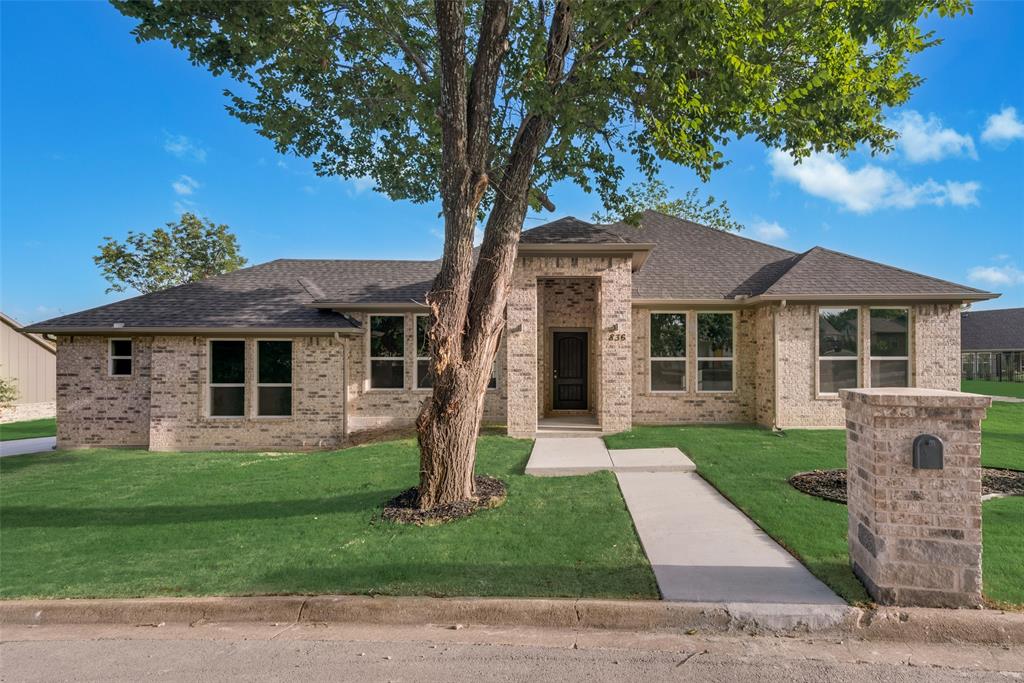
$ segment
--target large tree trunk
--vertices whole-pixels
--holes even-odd
[[[501,59],[508,48],[506,38],[511,4],[506,0],[489,0],[484,6],[476,58],[468,88],[466,82],[464,6],[455,0],[438,0],[435,6],[440,47],[442,151],[441,197],[445,224],[445,242],[441,268],[427,299],[433,317],[430,332],[431,371],[435,386],[417,421],[421,461],[419,503],[422,510],[458,502],[472,497],[476,447],[486,389],[505,322],[505,309],[534,167],[551,130],[548,119],[530,114],[523,121],[506,164],[497,177],[494,203],[486,225],[477,265],[473,265],[473,239],[479,203],[492,180],[486,172],[490,156],[490,123]],[[545,65],[548,80],[552,85],[561,77],[569,42],[571,19],[568,0],[560,0],[553,14]]]

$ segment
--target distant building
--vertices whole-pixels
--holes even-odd
[[[18,395],[14,405],[0,413],[0,422],[7,422],[55,416],[56,382],[56,344],[40,334],[24,332],[17,321],[0,312],[0,377],[14,380]]]
[[[963,312],[961,324],[962,378],[967,379],[1024,382],[1024,308]]]

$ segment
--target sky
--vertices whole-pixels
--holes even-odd
[[[105,236],[123,239],[129,230],[150,231],[189,210],[232,227],[250,264],[281,258],[437,258],[442,245],[438,205],[390,201],[364,179],[317,178],[307,160],[277,154],[269,142],[226,113],[223,91],[230,83],[190,64],[185,55],[165,43],[137,44],[129,32],[134,24],[105,3],[3,2],[0,10],[0,309],[25,324],[125,298],[131,294],[111,294],[92,259]],[[730,164],[704,184],[688,169],[667,165],[660,177],[680,195],[693,187],[728,202],[734,217],[748,226],[743,234],[799,252],[817,245],[1003,294],[999,299],[975,305],[976,309],[1024,306],[1024,67],[1019,45],[1024,38],[1024,3],[977,2],[973,15],[950,20],[927,18],[923,24],[938,31],[945,43],[913,58],[912,69],[926,79],[905,107],[886,114],[903,135],[894,153],[880,158],[858,152],[844,159],[821,154],[796,167],[785,156],[749,139],[738,140],[725,149]],[[570,185],[558,185],[550,195],[558,211],[527,217],[527,228],[567,214],[587,219],[601,206],[598,198]]]

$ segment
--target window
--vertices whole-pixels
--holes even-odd
[[[133,369],[133,344],[131,339],[109,339],[109,364],[108,368],[110,376],[128,376],[132,375]]]
[[[209,346],[210,397],[209,404],[209,415],[215,417],[243,417],[245,413],[245,342],[241,340],[211,340]]]
[[[433,386],[433,382],[429,372],[430,367],[429,346],[429,336],[430,316],[421,314],[416,316],[416,384],[417,388],[429,388]]]
[[[282,417],[292,415],[292,340],[259,340],[257,344],[257,415],[262,416]]]
[[[870,314],[870,345],[871,387],[909,387],[909,310],[904,308],[872,308]]]
[[[697,313],[698,381],[698,391],[707,392],[729,392],[733,390],[733,313]]]
[[[819,383],[818,390],[820,394],[836,394],[842,388],[854,388],[858,386],[858,308],[820,308],[818,312],[818,362],[819,366],[818,379]]]
[[[650,391],[686,391],[686,313],[650,313]]]
[[[404,388],[404,350],[404,315],[370,315],[370,388]]]

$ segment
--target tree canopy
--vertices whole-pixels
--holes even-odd
[[[157,228],[150,233],[130,231],[123,243],[111,237],[104,237],[104,243],[99,246],[100,253],[92,258],[110,285],[106,292],[123,292],[130,288],[141,293],[147,293],[200,280],[237,269],[246,265],[246,259],[240,255],[236,238],[227,225],[219,225],[186,212],[179,221],[166,223],[166,228]]]
[[[704,225],[718,230],[736,232],[742,231],[745,226],[733,218],[726,201],[716,202],[715,197],[710,195],[702,201],[698,188],[693,188],[681,197],[670,198],[671,189],[662,181],[656,179],[643,183],[630,185],[622,193],[622,198],[614,209],[603,212],[595,212],[591,219],[599,223],[609,223],[621,219],[628,223],[637,224],[641,213],[646,210],[653,210]]]

